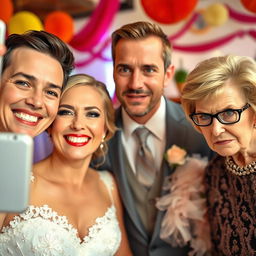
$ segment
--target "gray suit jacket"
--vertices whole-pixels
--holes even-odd
[[[122,124],[121,109],[119,108],[116,112],[116,124],[119,129],[109,143],[108,145],[109,149],[105,164],[100,168],[109,170],[113,172],[116,178],[125,210],[125,223],[130,245],[134,255],[139,256],[187,256],[189,248],[175,248],[160,239],[159,235],[162,219],[165,213],[162,211],[158,211],[156,219],[155,226],[152,236],[150,238],[141,222],[138,214],[136,210],[130,187],[126,175],[124,161],[125,155],[121,140]],[[212,152],[209,149],[203,138],[191,125],[186,119],[183,111],[180,105],[166,99],[166,129],[167,133],[166,150],[170,148],[174,144],[183,148],[189,153],[187,154],[197,153],[211,157]],[[173,169],[169,167],[167,162],[163,159],[162,169],[164,177],[170,175],[173,171]],[[162,190],[161,195],[167,192]]]

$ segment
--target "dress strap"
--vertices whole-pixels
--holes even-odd
[[[100,178],[106,186],[111,200],[112,205],[114,203],[113,200],[112,189],[113,191],[113,178],[109,172],[107,171],[98,171]]]

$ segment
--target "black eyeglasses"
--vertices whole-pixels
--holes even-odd
[[[247,103],[243,108],[239,109],[227,109],[223,111],[219,112],[215,114],[203,113],[193,113],[189,115],[195,125],[200,126],[208,126],[212,124],[213,120],[213,118],[216,118],[220,123],[225,124],[227,125],[232,124],[239,122],[241,115],[242,112],[250,107],[250,104]]]

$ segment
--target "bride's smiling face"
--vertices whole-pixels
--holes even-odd
[[[105,112],[103,99],[100,93],[94,88],[90,86],[78,85],[67,90],[61,99],[57,117],[52,126],[50,131],[55,148],[59,153],[66,157],[81,159],[89,157],[90,158],[99,147],[105,135]]]

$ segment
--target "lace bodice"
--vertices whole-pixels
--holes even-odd
[[[72,225],[68,223],[68,219],[64,216],[59,216],[56,212],[46,205],[39,207],[30,205],[25,212],[19,215],[15,216],[8,226],[3,228],[0,237],[0,255],[3,256],[13,255],[18,256],[72,256],[108,256],[115,254],[120,244],[121,238],[121,233],[117,219],[115,206],[112,204],[107,210],[103,216],[97,218],[94,225],[89,228],[88,235],[81,240],[77,235],[77,231]],[[108,172],[100,172],[101,177],[110,190],[112,180]]]

